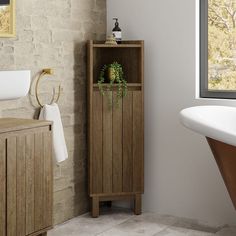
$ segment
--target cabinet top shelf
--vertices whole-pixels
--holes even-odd
[[[95,48],[141,48],[143,46],[143,42],[142,40],[138,41],[122,41],[122,43],[121,44],[113,45],[105,44],[105,41],[96,41],[90,40],[90,42],[94,49]]]
[[[141,48],[141,45],[135,44],[120,44],[116,45],[102,44],[94,44],[93,47],[96,48]]]

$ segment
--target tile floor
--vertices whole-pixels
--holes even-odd
[[[214,228],[198,224],[196,221],[168,216],[162,216],[152,213],[144,213],[140,216],[136,216],[130,211],[122,209],[105,209],[101,214],[99,218],[91,218],[90,214],[86,214],[76,218],[56,227],[48,233],[48,236],[143,236],[213,236],[236,236],[236,227],[224,227]]]

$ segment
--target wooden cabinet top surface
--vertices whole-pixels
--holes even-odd
[[[121,44],[114,45],[106,44],[105,45],[105,41],[101,41],[89,40],[89,44],[95,48],[141,48],[143,45],[144,41],[142,40],[130,40],[122,41]]]
[[[0,118],[0,133],[22,130],[27,129],[36,128],[48,126],[52,124],[52,122],[43,120],[26,119],[10,118]]]

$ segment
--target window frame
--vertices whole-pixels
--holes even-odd
[[[208,0],[199,0],[200,8],[200,13],[199,11],[200,17],[200,55],[199,59],[200,59],[199,63],[200,67],[200,97],[203,98],[209,98],[230,99],[236,99],[236,91],[230,91],[221,90],[223,91],[215,90],[208,90]]]

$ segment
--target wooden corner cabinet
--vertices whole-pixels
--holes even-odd
[[[88,167],[89,175],[89,192],[92,202],[92,217],[99,217],[99,202],[106,201],[112,201],[125,199],[130,200],[134,200],[134,210],[135,214],[141,214],[141,196],[144,191],[144,114],[143,110],[144,72],[144,41],[123,41],[122,44],[114,45],[107,45],[102,42],[92,41],[88,41],[87,47],[88,51],[88,60],[87,64],[88,74],[88,123],[89,163]],[[126,79],[128,91],[126,96],[120,102],[120,106],[109,107],[108,98],[101,95],[97,84],[100,72],[103,66],[114,62],[115,61],[122,65],[125,79]],[[110,95],[115,96],[118,90],[114,87]]]
[[[0,236],[27,236],[47,235],[47,230],[52,228],[52,188],[53,184],[52,171],[51,130],[51,122],[22,119],[6,118],[0,119],[0,184],[1,188],[0,195]]]

